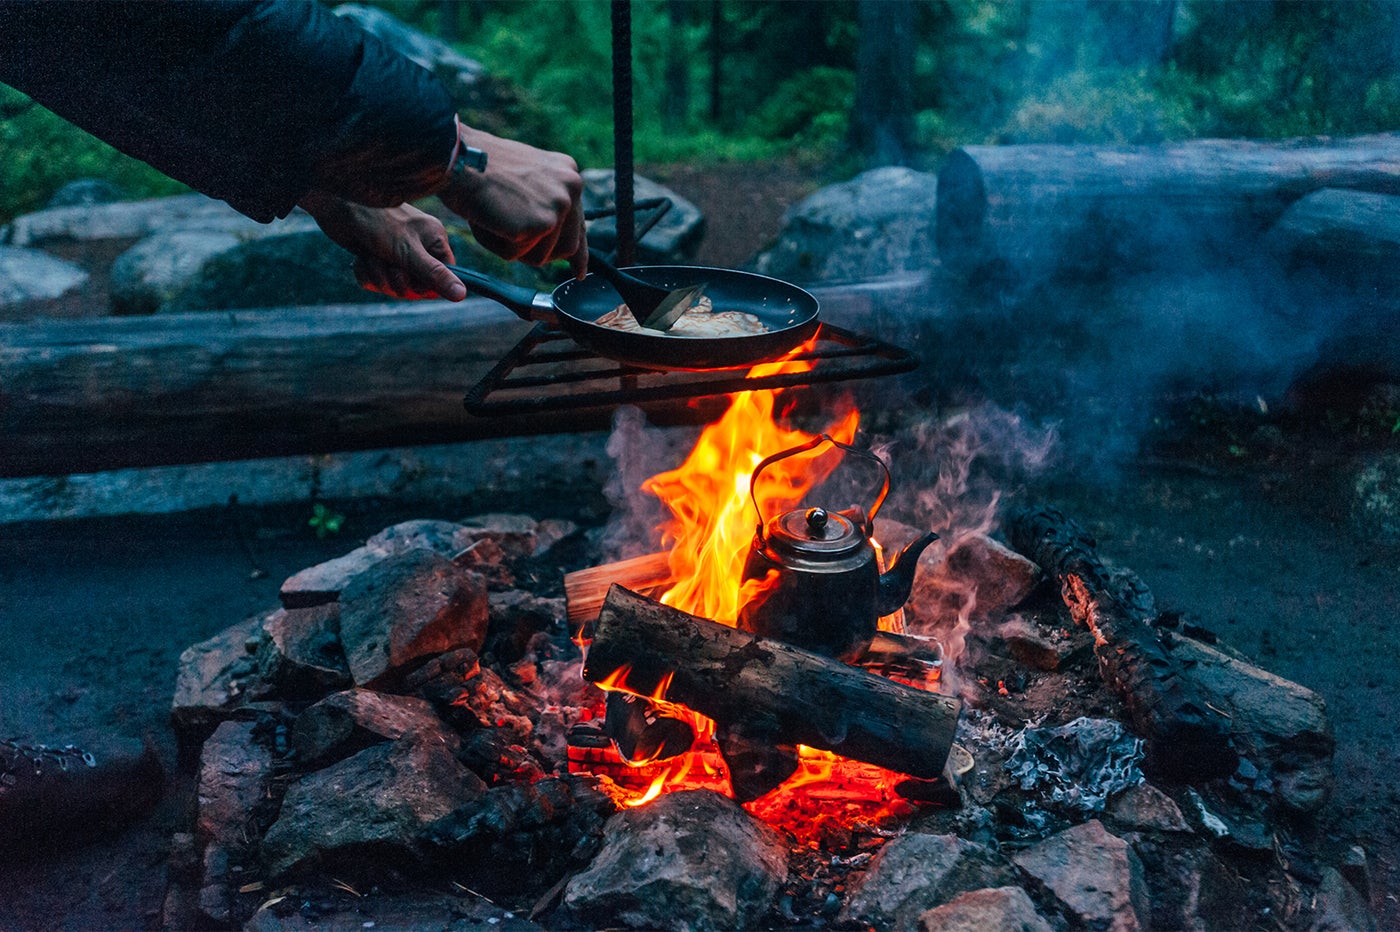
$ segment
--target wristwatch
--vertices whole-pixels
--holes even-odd
[[[487,165],[488,156],[486,151],[460,143],[456,157],[451,167],[451,174],[465,173],[469,169],[478,172],[485,172]]]

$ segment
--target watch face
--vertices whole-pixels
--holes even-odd
[[[459,171],[464,171],[469,169],[479,172],[485,172],[487,164],[487,153],[483,150],[463,145],[453,168]]]

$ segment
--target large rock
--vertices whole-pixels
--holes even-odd
[[[240,245],[248,237],[232,229],[212,230],[190,229],[153,234],[139,241],[115,260],[110,271],[110,294],[113,311],[118,314],[133,315],[154,313],[177,296],[198,274],[205,262]]]
[[[840,917],[844,921],[865,923],[897,929],[915,929],[921,915],[965,892],[1011,884],[1016,878],[1014,870],[990,848],[952,835],[912,833],[893,840],[882,848],[853,892]]]
[[[318,230],[259,237],[207,259],[179,292],[161,306],[162,312],[170,312],[346,303],[382,303],[383,297],[360,287],[352,272],[353,257]]]
[[[255,616],[233,625],[212,637],[186,649],[180,656],[171,714],[172,722],[183,739],[203,739],[222,722],[255,708],[263,686],[254,654],[265,618]]]
[[[1015,863],[1030,876],[1050,890],[1083,926],[1118,932],[1133,932],[1147,927],[1151,913],[1141,862],[1127,842],[1107,832],[1099,821],[1091,820],[1059,833],[1013,856]]]
[[[16,246],[32,246],[51,240],[90,241],[108,239],[137,239],[153,233],[182,229],[225,230],[247,230],[254,222],[222,202],[199,193],[169,197],[91,205],[56,207],[21,216],[0,230],[0,242]],[[289,225],[288,219],[271,224],[271,229],[282,230]],[[306,223],[310,219],[303,214],[294,223]]]
[[[1400,543],[1400,455],[1390,452],[1381,452],[1362,458],[1350,477],[1351,483],[1349,507],[1349,519],[1356,532],[1364,537],[1389,544]]]
[[[254,736],[254,724],[246,722],[226,721],[219,726],[203,747],[199,773],[196,836],[201,847],[201,873],[197,900],[199,912],[208,923],[225,926],[236,916],[240,875],[256,876],[256,851],[249,838],[248,825],[258,805],[269,793],[272,781],[272,754]]]
[[[391,695],[363,689],[351,689],[328,696],[299,715],[290,732],[290,744],[302,765],[320,765],[332,760],[340,760],[373,745],[415,734],[428,737],[455,753],[461,743],[455,733],[447,729],[427,701],[410,697]]]
[[[926,912],[919,917],[919,929],[923,932],[983,932],[988,929],[1003,932],[1052,932],[1053,928],[1036,910],[1028,895],[1018,887],[1007,886],[973,891],[959,895],[949,903]]]
[[[335,876],[378,879],[382,872],[375,854],[401,861],[412,857],[429,825],[486,792],[486,786],[456,760],[450,748],[434,735],[415,732],[397,741],[372,746],[338,763],[305,776],[289,788],[277,819],[265,835],[261,851],[269,873],[274,876],[301,873],[318,867],[339,872]]]
[[[465,546],[459,536],[463,526],[449,522],[425,519],[403,522],[387,527],[367,540],[365,544],[339,557],[303,569],[284,581],[280,591],[281,603],[287,608],[304,608],[336,601],[345,587],[354,578],[391,555],[414,549],[426,549],[449,557]]]
[[[705,232],[705,220],[699,208],[673,191],[643,176],[634,176],[634,202],[663,197],[671,200],[671,206],[658,222],[637,241],[637,264],[684,264],[694,260]],[[615,207],[615,172],[610,169],[591,169],[583,171],[584,183],[583,206],[586,211]],[[590,221],[588,228],[589,245],[607,253],[616,246],[616,217],[609,216]],[[636,212],[638,231],[655,214],[652,210]]]
[[[89,278],[89,274],[76,265],[35,249],[0,246],[0,306],[27,301],[46,300],[57,298],[83,285]]]
[[[712,792],[698,790],[667,794],[645,807],[618,813],[606,824],[604,845],[587,870],[570,879],[563,896],[566,907],[595,927],[603,924],[669,930],[705,930],[757,928],[787,872],[787,847],[775,832],[728,799]]]
[[[339,610],[335,603],[308,608],[275,610],[263,620],[260,639],[255,652],[259,674],[280,699],[315,699],[330,691],[350,686],[350,676],[339,640]]]
[[[387,683],[429,655],[465,648],[479,652],[485,639],[490,608],[484,583],[477,574],[464,570],[434,551],[415,548],[390,556],[354,578],[340,595],[341,642],[355,684],[372,688]]]
[[[886,167],[870,170],[847,182],[823,188],[789,210],[776,243],[754,260],[755,271],[784,280],[804,282],[857,281],[905,272],[927,272],[937,260],[934,239],[936,191],[936,176],[900,167]]]

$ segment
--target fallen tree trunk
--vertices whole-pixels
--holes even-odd
[[[959,276],[974,277],[994,271],[1036,281],[1059,274],[1086,274],[1209,266],[1255,254],[1261,237],[1295,200],[1324,187],[1400,194],[1400,134],[1382,134],[1348,139],[1301,139],[1273,142],[1198,140],[1172,145],[1128,147],[1049,145],[971,146],[953,150],[939,172],[935,238],[943,266]]]
[[[609,429],[614,405],[474,418],[463,409],[463,398],[515,345],[530,327],[494,301],[472,299],[461,302],[404,302],[0,323],[0,478],[94,472],[104,470],[451,443],[486,438]],[[925,291],[920,280],[846,286],[819,291],[823,320],[876,332],[889,330],[889,316]],[[714,413],[694,404],[692,390],[682,397],[641,404],[655,423],[694,423]]]
[[[1110,573],[1098,555],[1095,540],[1064,514],[1054,509],[1037,509],[1014,516],[1008,532],[1013,547],[1032,560],[1058,582],[1073,619],[1093,632],[1100,675],[1126,705],[1133,729],[1146,741],[1149,768],[1172,779],[1205,779],[1230,774],[1239,761],[1231,745],[1229,721],[1208,703],[1201,689],[1159,637],[1133,579]]]
[[[595,684],[625,668],[627,689],[651,697],[670,677],[662,698],[708,716],[720,726],[740,728],[748,735],[760,734],[777,744],[804,744],[913,776],[932,780],[942,775],[961,707],[958,699],[912,688],[805,650],[699,618],[613,585],[595,625],[584,668],[584,677]]]

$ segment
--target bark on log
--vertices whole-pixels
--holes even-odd
[[[1198,140],[1163,146],[1121,147],[1046,145],[972,146],[954,150],[939,171],[936,239],[943,267],[965,278],[996,270],[1032,281],[1062,273],[1086,274],[1210,264],[1255,254],[1262,235],[1295,200],[1324,186],[1400,194],[1400,133],[1346,139],[1301,139],[1272,142]]]
[[[914,689],[784,643],[760,637],[685,613],[614,585],[595,625],[584,668],[584,678],[595,683],[628,666],[627,684],[632,691],[650,695],[669,674],[672,678],[663,698],[709,716],[720,725],[771,736],[775,743],[803,744],[927,780],[942,775],[962,703],[955,698]]]
[[[465,391],[518,340],[525,325],[509,326],[510,312],[490,302],[473,301],[452,305],[436,302],[340,306],[36,322],[0,326],[0,476],[73,473],[131,466],[235,459],[458,441],[488,435],[494,425],[469,417],[461,405]]]
[[[117,318],[106,317],[0,324],[0,478],[90,472],[111,469],[339,452],[556,432],[609,429],[611,408],[477,418],[463,411],[463,397],[530,328],[495,302],[473,299],[456,304],[424,302],[266,309]],[[889,316],[927,292],[921,278],[818,290],[824,321],[876,334],[889,331]],[[642,405],[655,423],[694,423],[707,415],[688,399]]]
[[[1049,508],[1026,511],[1012,518],[1009,534],[1013,547],[1032,560],[1059,583],[1064,600],[1076,622],[1083,624],[1093,633],[1101,677],[1123,701],[1132,720],[1130,724],[1147,745],[1147,767],[1166,777],[1185,781],[1229,775],[1238,764],[1226,718],[1208,704],[1200,688],[1154,630],[1150,613],[1144,609],[1140,591],[1109,571],[1098,555],[1094,539],[1063,513]]]

